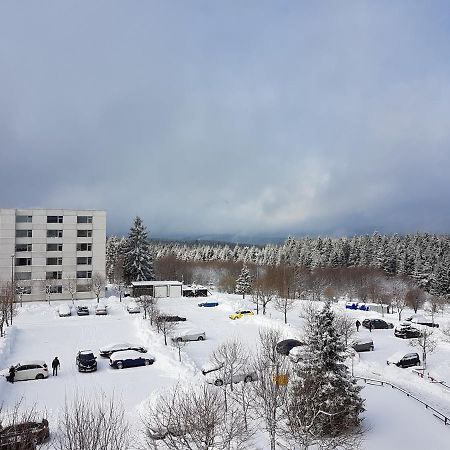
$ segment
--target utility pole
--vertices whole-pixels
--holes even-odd
[[[11,294],[10,313],[10,321],[12,326],[13,320],[13,305],[15,298],[14,276],[14,259],[15,255],[13,253],[11,256]]]

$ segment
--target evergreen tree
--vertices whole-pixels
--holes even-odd
[[[344,354],[345,346],[336,329],[335,322],[335,316],[328,302],[319,313],[315,312],[306,330],[306,335],[304,356],[296,369],[297,379],[293,382],[288,409],[289,421],[296,428],[294,435],[302,436],[307,435],[321,439],[333,439],[340,436],[346,436],[357,430],[361,421],[360,414],[364,411],[363,402],[359,394],[361,389],[350,375],[347,367],[344,363]]]
[[[246,265],[244,264],[242,268],[241,272],[237,280],[236,281],[236,293],[238,294],[242,294],[244,299],[245,298],[245,294],[247,294],[251,293],[252,285],[252,279],[249,271]]]
[[[153,260],[147,235],[147,230],[140,217],[136,217],[128,235],[124,250],[124,276],[128,282],[135,281],[149,281],[154,279]]]

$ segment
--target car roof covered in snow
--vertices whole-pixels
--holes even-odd
[[[369,344],[373,344],[373,340],[369,338],[360,338],[362,339],[358,339],[353,342],[353,345],[360,345]]]
[[[113,361],[128,359],[136,359],[140,358],[145,359],[154,359],[154,357],[148,354],[144,354],[139,352],[135,350],[127,350],[123,351],[119,351],[114,353],[109,358]]]
[[[103,347],[99,350],[104,351],[114,350],[118,348],[136,347],[140,347],[139,346],[128,343],[114,343],[116,344],[111,344]]]

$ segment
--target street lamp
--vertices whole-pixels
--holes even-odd
[[[14,278],[14,260],[15,256],[13,253],[11,256],[11,298],[10,311],[10,315],[11,325],[13,322],[13,305],[15,298]]]

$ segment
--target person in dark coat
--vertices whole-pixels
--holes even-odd
[[[373,326],[371,320],[369,323],[369,328],[368,326],[370,333],[372,330]]]
[[[16,371],[14,366],[11,366],[9,370],[9,375],[7,377],[7,381],[11,382],[9,383],[14,383],[15,373]]]
[[[359,320],[356,321],[356,325],[357,333],[359,330],[359,326],[360,328],[361,324]]]
[[[53,361],[52,362],[53,376],[57,376],[58,368],[60,367],[60,363],[58,357],[55,357]]]

